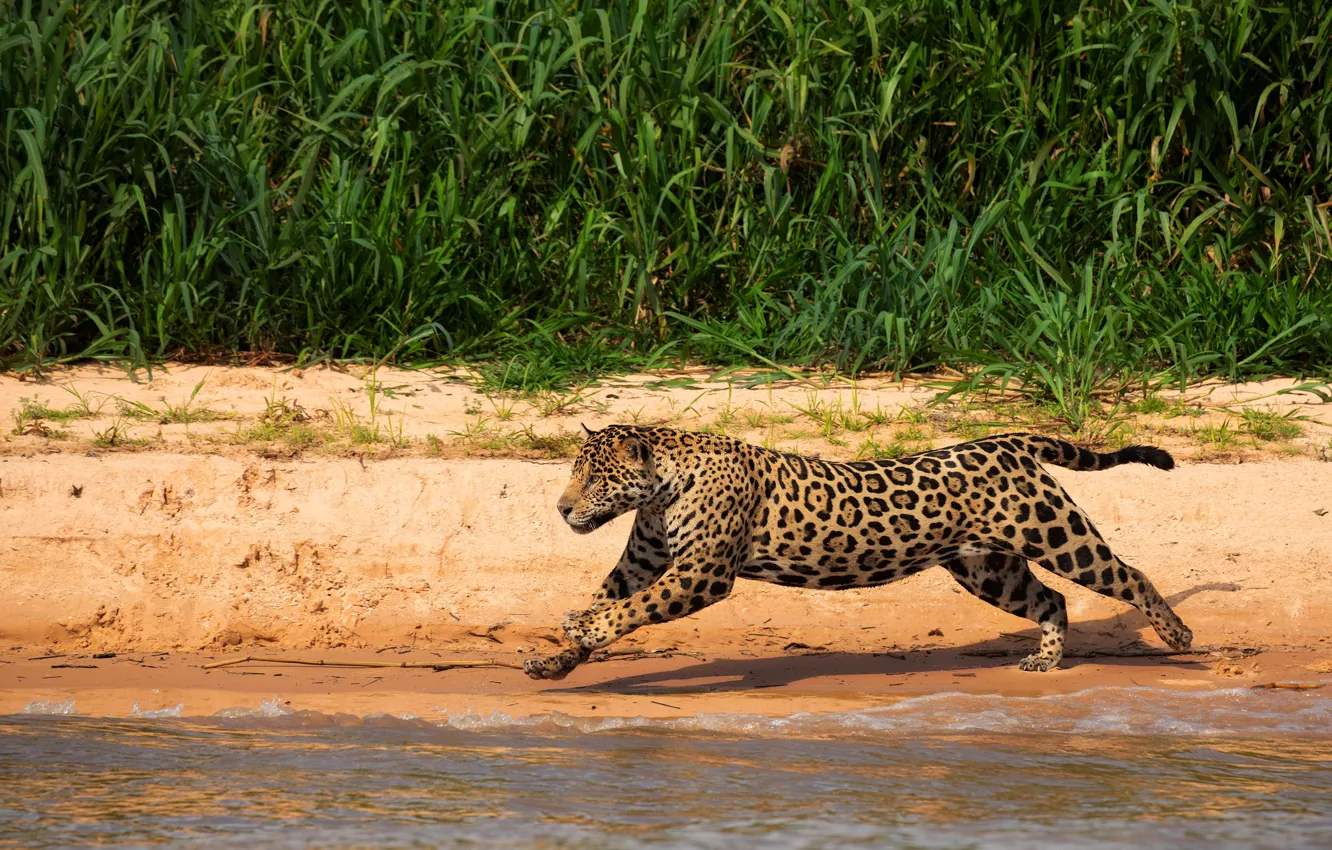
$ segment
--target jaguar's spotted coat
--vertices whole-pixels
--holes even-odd
[[[1176,650],[1189,648],[1193,635],[1143,574],[1115,557],[1088,518],[1037,461],[1079,470],[1099,470],[1134,461],[1169,471],[1174,459],[1159,448],[1132,446],[1109,454],[1089,451],[1049,437],[1009,433],[897,460],[836,463],[768,450],[726,437],[656,428],[615,426],[589,433],[574,462],[572,479],[557,508],[575,532],[588,533],[627,511],[638,510],[627,548],[588,608],[563,625],[572,647],[552,657],[528,661],[524,668],[532,678],[562,678],[595,650],[644,625],[681,618],[728,597],[737,577],[793,586],[834,590],[887,584],[933,566],[943,566],[970,592],[1005,611],[1035,620],[1044,631],[1039,651],[1019,662],[1022,670],[1047,671],[1062,659],[1067,623],[1064,596],[1043,584],[1026,564],[1028,560],[1105,595],[1130,602],[1144,612],[1162,639]]]

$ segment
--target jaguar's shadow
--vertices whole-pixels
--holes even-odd
[[[557,689],[561,691],[664,695],[682,693],[749,691],[783,686],[810,679],[866,675],[889,675],[935,671],[963,672],[1014,665],[1040,638],[1040,628],[1033,626],[1005,637],[999,637],[964,646],[902,652],[835,652],[756,658],[721,658],[680,668],[620,677],[579,687]],[[1150,624],[1136,608],[1114,616],[1071,624],[1070,653],[1061,666],[1071,668],[1090,660],[1076,657],[1078,653],[1121,646],[1129,634]],[[1197,594],[1208,591],[1235,592],[1240,588],[1232,583],[1206,583],[1167,597],[1172,607]],[[1138,666],[1167,663],[1163,658],[1132,656],[1096,656],[1095,662]],[[1184,663],[1184,667],[1198,669],[1200,662]],[[1179,667],[1179,660],[1168,662]]]

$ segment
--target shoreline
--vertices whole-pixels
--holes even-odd
[[[32,703],[55,706],[72,702],[72,711],[87,717],[135,717],[135,712],[182,717],[211,717],[230,710],[258,710],[266,701],[273,711],[314,712],[330,717],[411,716],[434,722],[460,717],[481,718],[497,714],[518,719],[557,713],[575,718],[686,718],[698,715],[738,714],[774,717],[886,707],[913,698],[942,695],[983,695],[1025,698],[1075,694],[1098,688],[1147,688],[1188,693],[1257,688],[1273,682],[1300,683],[1308,688],[1332,682],[1329,646],[1269,647],[1247,657],[1231,650],[1216,657],[1120,657],[1074,658],[1050,674],[1018,672],[1014,657],[984,658],[959,648],[894,655],[840,652],[736,658],[725,655],[622,658],[584,665],[562,682],[535,682],[508,668],[456,668],[451,670],[308,667],[252,663],[208,671],[203,665],[243,654],[127,653],[106,660],[72,655],[36,660],[0,654],[0,714],[16,714]],[[393,660],[445,664],[452,660],[511,660],[504,656],[414,651]],[[281,656],[329,661],[384,660],[374,652],[285,653]],[[1242,663],[1255,675],[1230,675],[1226,671]]]

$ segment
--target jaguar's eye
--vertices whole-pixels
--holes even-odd
[[[585,484],[584,489],[586,490],[590,490],[594,488],[598,482],[598,478],[594,476],[590,476]]]

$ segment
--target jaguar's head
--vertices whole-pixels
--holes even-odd
[[[620,515],[640,507],[657,493],[660,483],[650,444],[631,427],[614,425],[595,432],[583,427],[586,438],[574,459],[571,480],[557,504],[559,513],[577,534],[590,533]]]

